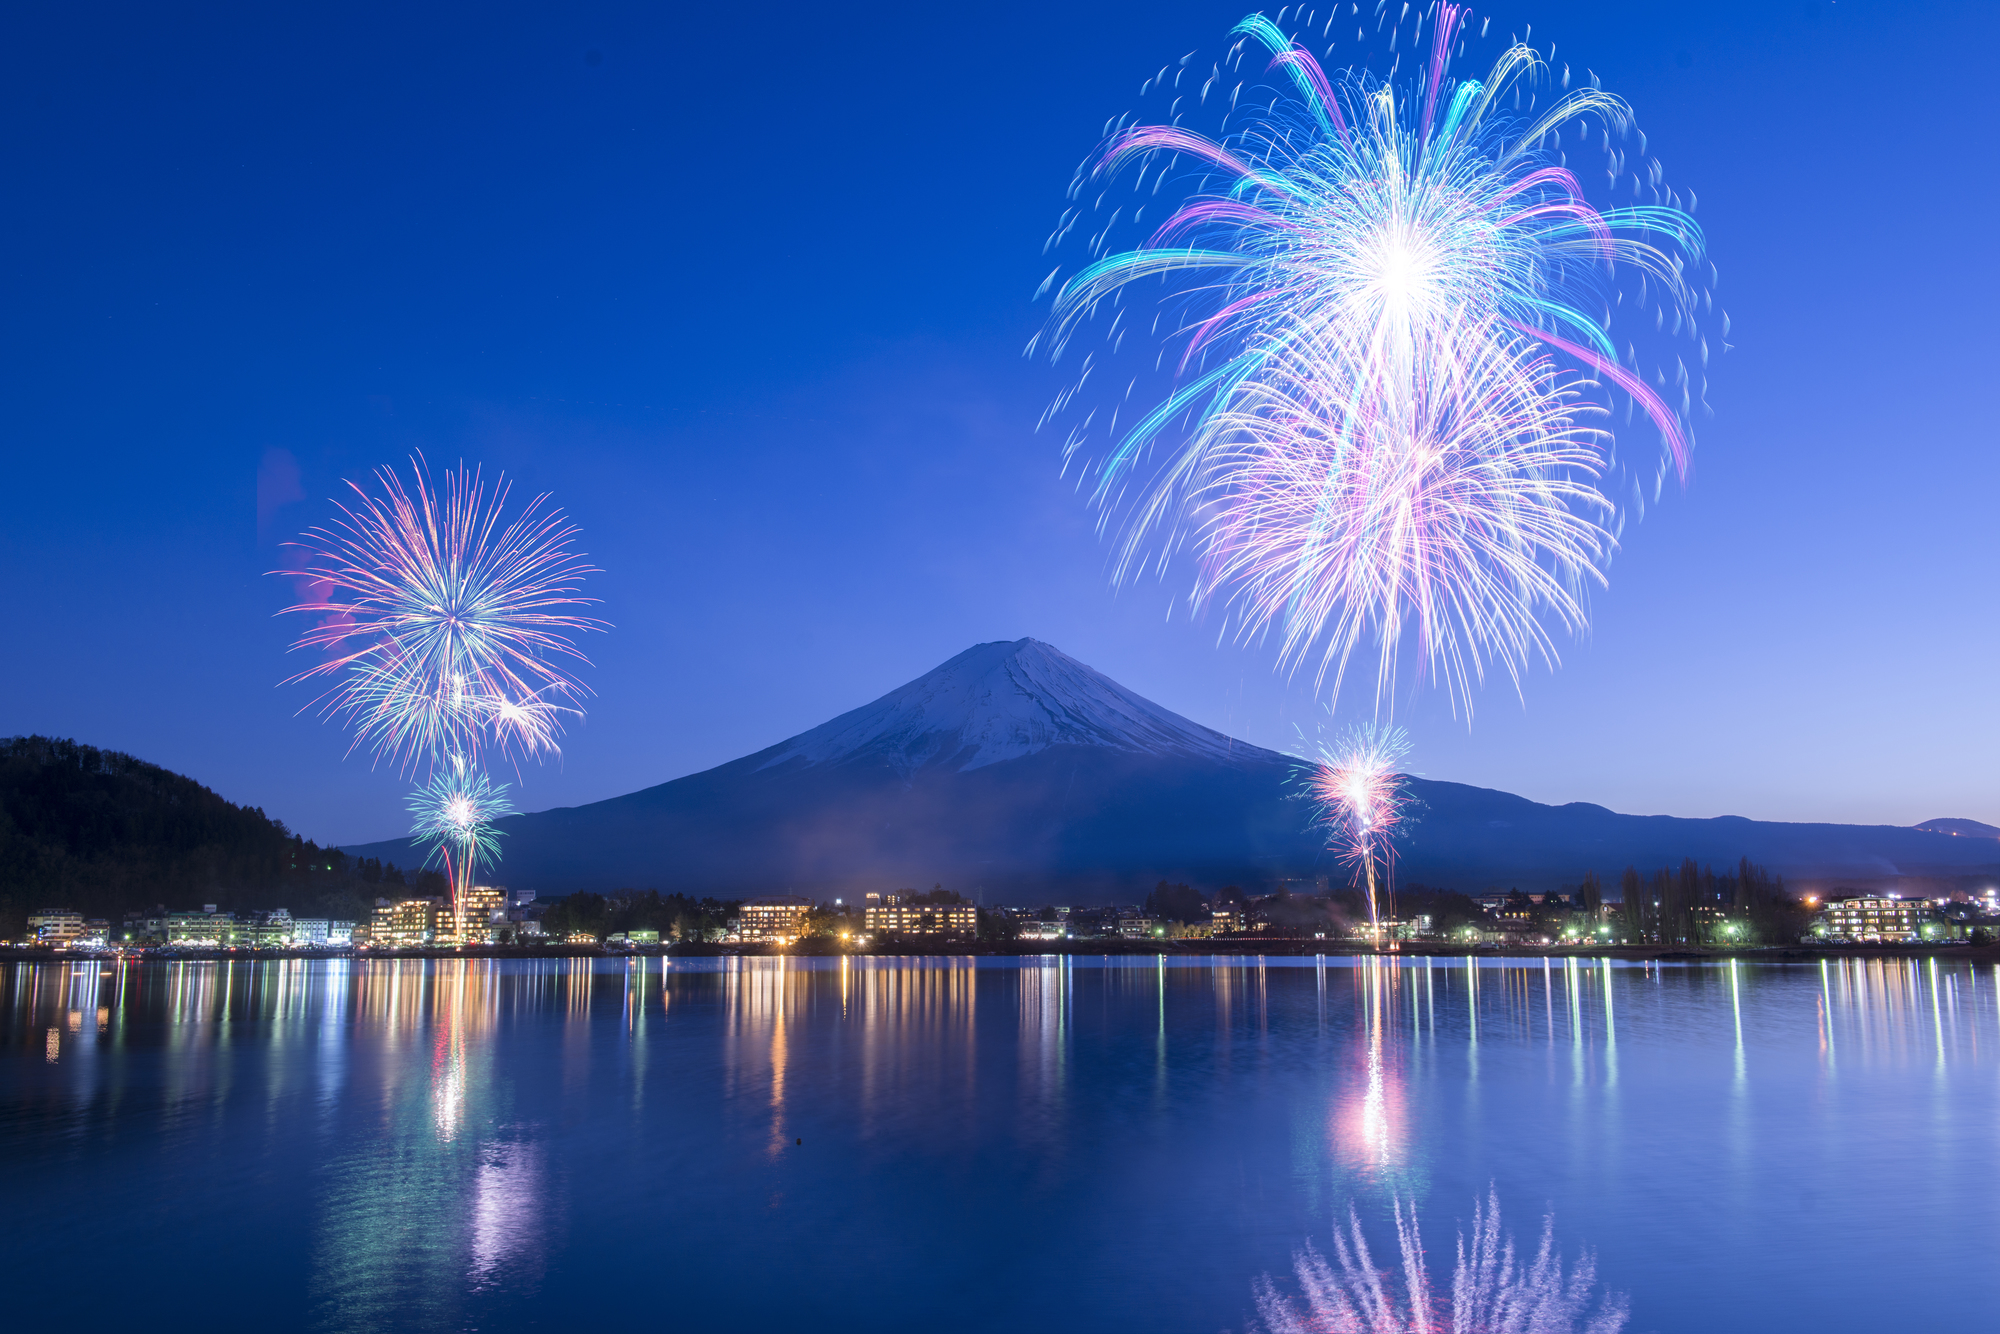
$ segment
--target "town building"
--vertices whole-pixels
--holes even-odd
[[[165,943],[167,939],[166,927],[167,913],[163,905],[154,909],[129,912],[124,915],[118,938],[121,944],[150,944]]]
[[[84,935],[85,921],[81,913],[63,909],[47,908],[26,918],[27,932],[39,943],[59,948],[70,946]]]
[[[422,897],[394,901],[378,898],[371,924],[369,943],[376,947],[420,946],[437,942],[441,926],[448,931],[449,911],[440,897]]]
[[[441,927],[445,934],[455,938],[455,943],[470,944],[490,944],[496,937],[498,929],[507,922],[508,896],[505,888],[475,885],[468,889],[455,909],[449,924]]]
[[[1930,915],[1928,902],[1869,895],[1855,895],[1827,899],[1815,932],[1835,939],[1871,943],[1894,943],[1920,940],[1924,923]]]
[[[230,943],[247,948],[277,948],[291,945],[293,938],[293,919],[286,909],[277,909],[266,912],[252,912],[239,924]]]
[[[235,944],[237,924],[234,914],[219,912],[215,904],[207,904],[198,910],[190,909],[169,912],[165,917],[164,933],[167,944],[217,947]]]
[[[1021,922],[1017,934],[1017,939],[1025,941],[1049,941],[1065,938],[1068,932],[1067,925],[1059,921],[1045,921],[1038,919],[1030,919]]]
[[[294,918],[291,941],[294,945],[308,947],[345,947],[352,943],[355,923],[348,921],[314,918]]]
[[[803,934],[807,917],[814,907],[808,899],[792,896],[769,896],[747,900],[741,905],[738,930],[740,938],[747,941],[770,941],[788,943]]]
[[[1349,929],[1349,934],[1355,938],[1366,939],[1378,944],[1390,941],[1410,941],[1428,938],[1433,932],[1433,919],[1428,913],[1404,918],[1385,918],[1377,925],[1364,920],[1355,922]]]
[[[928,903],[899,902],[868,908],[865,913],[866,929],[871,932],[903,936],[922,936],[971,938],[977,934],[977,907],[969,903]]]
[[[1245,915],[1240,908],[1233,906],[1216,907],[1211,913],[1211,933],[1215,936],[1223,936],[1243,930],[1245,926]]]

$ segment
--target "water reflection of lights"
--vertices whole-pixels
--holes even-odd
[[[761,959],[508,964],[482,960],[273,961],[25,964],[0,973],[9,1045],[75,1108],[134,1096],[117,1060],[157,1062],[153,1097],[188,1121],[247,1095],[253,1052],[267,1048],[271,1107],[301,1108],[316,1144],[360,1145],[327,1154],[316,1222],[327,1272],[354,1268],[357,1282],[503,1283],[531,1262],[553,1228],[544,1209],[565,1150],[515,1118],[553,1118],[536,1100],[627,1113],[645,1085],[647,1121],[691,1092],[687,1070],[715,1070],[735,1124],[758,1161],[792,1147],[813,1093],[835,1085],[852,1097],[856,1140],[932,1132],[906,1123],[912,1105],[1004,1118],[1021,1147],[1059,1181],[1094,1064],[1125,1060],[1168,1117],[1194,1078],[1262,1078],[1284,1052],[1322,1051],[1332,1065],[1307,1065],[1291,1143],[1311,1171],[1402,1190],[1421,1180],[1436,1091],[1448,1081],[1473,1104],[1526,1071],[1572,1088],[1579,1109],[1615,1093],[1620,1018],[1627,1050],[1654,1051],[1664,1018],[1700,1018],[1717,1073],[1744,1094],[1784,1073],[1787,1053],[1828,1081],[1960,1073],[2000,1040],[2000,970],[1937,957],[1852,957],[1787,971],[1748,964],[1636,968],[1588,958],[1483,966],[1457,958],[1304,962],[1145,960],[1117,970],[1057,957],[975,967],[971,959]],[[510,1040],[527,1025],[547,1061],[499,1065],[492,1040],[505,1014]],[[424,1274],[397,1238],[432,1237]],[[1748,1152],[1728,1119],[1717,1153]],[[1674,988],[1697,996],[1701,1008],[1662,1008]]]
[[[464,1108],[464,1062],[463,1039],[459,1024],[449,1017],[436,1028],[433,1058],[433,1092],[434,1114],[439,1140],[447,1143],[455,1138]]]
[[[1073,982],[1070,959],[1066,956],[1042,956],[1033,964],[1023,966],[1018,978],[1019,1032],[1025,1088],[1051,1101],[1060,1095]]]
[[[1937,955],[1928,958],[1856,957],[1822,960],[1820,982],[1820,1048],[1823,1067],[1830,1073],[1835,1069],[1835,1052],[1845,1050],[1865,1064],[1913,1064],[1920,1051],[1940,1072],[1961,1055],[1977,1056],[1980,969],[1939,963]],[[2000,1007],[2000,966],[1994,966],[1991,975]]]
[[[1372,957],[1359,961],[1352,971],[1359,1009],[1359,1030],[1350,1054],[1355,1070],[1336,1101],[1332,1123],[1334,1151],[1339,1162],[1369,1179],[1383,1184],[1406,1169],[1409,1160],[1410,1134],[1406,1089],[1400,1065],[1399,1003],[1395,994],[1406,984],[1405,970],[1394,960]]]
[[[496,1003],[493,961],[460,959],[438,961],[436,972],[427,968],[422,976],[434,986],[431,1020],[434,1028],[432,1065],[434,1113],[439,1141],[449,1143],[456,1137],[465,1116],[468,1039],[482,1039],[492,1025]]]
[[[720,985],[726,1051],[724,1096],[764,1096],[768,1110],[767,1152],[774,1157],[797,1137],[788,1126],[788,1090],[800,1058],[816,1049],[799,1045],[799,1036],[810,1023],[831,1044],[846,1040],[817,1026],[835,1018],[819,1007],[836,1012],[839,1022],[858,1021],[859,1065],[864,1123],[883,1102],[877,1093],[901,1075],[899,1069],[916,1047],[942,1039],[970,1073],[976,1049],[977,977],[970,958],[889,959],[841,958],[824,969],[784,956],[767,958],[739,957],[723,960],[715,974],[678,973],[675,981],[691,986]]]
[[[536,1254],[543,1224],[543,1167],[541,1146],[531,1142],[496,1142],[482,1145],[473,1190],[469,1276],[475,1289],[492,1285],[502,1270],[511,1264]]]

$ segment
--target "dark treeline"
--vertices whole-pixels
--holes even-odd
[[[1235,884],[1224,885],[1209,899],[1188,884],[1171,884],[1163,880],[1148,895],[1141,910],[1145,916],[1186,924],[1208,923],[1212,909],[1233,907],[1253,913],[1259,924],[1276,933],[1345,933],[1369,920],[1364,892],[1358,888],[1337,888],[1314,894],[1295,894],[1282,885],[1275,893],[1252,896]],[[1463,893],[1413,883],[1397,888],[1379,904],[1383,913],[1405,920],[1429,916],[1432,932],[1448,932],[1487,921],[1488,915],[1478,902]]]
[[[1318,932],[1345,934],[1364,926],[1370,920],[1365,892],[1361,888],[1341,887],[1316,895],[1293,894],[1281,887],[1275,894],[1256,900],[1255,911],[1262,923],[1275,933]],[[1448,934],[1464,926],[1483,924],[1489,916],[1476,900],[1460,892],[1412,883],[1385,890],[1378,902],[1378,911],[1385,917],[1406,922],[1429,916],[1431,934]]]
[[[572,893],[554,900],[542,917],[542,929],[548,937],[561,941],[580,931],[602,940],[612,934],[637,930],[657,930],[663,939],[701,940],[719,938],[736,915],[740,903],[708,897],[697,899],[678,893],[662,895],[656,890],[623,890],[608,896],[585,892]]]
[[[1690,859],[1647,875],[1629,866],[1620,877],[1617,898],[1608,897],[1603,879],[1593,870],[1559,893],[1529,895],[1517,889],[1490,888],[1478,899],[1457,891],[1416,884],[1397,886],[1379,905],[1381,912],[1432,938],[1456,939],[1468,929],[1557,940],[1589,938],[1636,944],[1677,945],[1790,943],[1808,930],[1811,909],[1776,876],[1745,858],[1722,875]],[[1185,924],[1208,921],[1210,911],[1230,907],[1244,914],[1239,929],[1278,935],[1347,934],[1368,922],[1366,898],[1358,888],[1323,888],[1317,893],[1297,894],[1282,885],[1272,892],[1250,895],[1229,884],[1207,896],[1191,886],[1160,881],[1144,901],[1144,915]]]
[[[295,913],[365,921],[377,894],[446,892],[438,872],[407,872],[373,860],[360,861],[296,835],[258,808],[232,804],[193,780],[124,754],[65,740],[32,736],[0,739],[0,938],[19,938],[27,914],[43,907],[63,907],[115,921],[126,912],[214,903],[225,910],[244,911],[283,907]]]
[[[1208,922],[1210,915],[1209,903],[1200,893],[1186,884],[1170,884],[1162,879],[1147,896],[1142,908],[1144,915],[1161,920],[1178,922],[1183,924]]]
[[[1783,879],[1744,858],[1731,874],[1716,874],[1712,868],[1685,858],[1677,868],[1661,867],[1648,876],[1629,865],[1620,877],[1620,900],[1611,916],[1614,928],[1619,937],[1639,944],[1772,943],[1797,940],[1805,931],[1810,913],[1804,904],[1786,890]],[[1602,892],[1594,872],[1587,874],[1579,899]]]

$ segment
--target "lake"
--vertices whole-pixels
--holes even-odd
[[[700,1329],[1242,1331],[1259,1274],[1288,1281],[1291,1252],[1309,1238],[1323,1247],[1352,1206],[1390,1264],[1392,1198],[1417,1204],[1435,1269],[1448,1276],[1454,1235],[1490,1184],[1525,1247],[1551,1208],[1563,1252],[1594,1248],[1602,1281],[1631,1297],[1631,1331],[1845,1331],[1991,1327],[1990,1259],[2000,1228],[2000,967],[1892,957],[1781,965],[1615,965],[1595,960],[1052,958],[94,962],[0,966],[0,1156],[14,1229],[10,1324],[142,1328],[503,1331],[617,1321]]]

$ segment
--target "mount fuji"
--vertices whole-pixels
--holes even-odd
[[[872,703],[764,751],[760,771],[800,760],[809,765],[847,762],[864,754],[908,776],[934,766],[961,772],[1028,757],[1058,746],[1096,747],[1127,753],[1230,763],[1250,752],[1265,759],[1276,757],[1175,715],[1048,645],[1032,639],[978,645]]]
[[[1332,868],[1298,792],[1293,759],[1210,730],[1154,704],[1047,644],[1029,639],[979,644],[877,700],[764,750],[708,770],[603,802],[506,818],[502,881],[546,894],[628,887],[723,895],[790,890],[821,896],[936,883],[998,901],[1135,899],[1160,878],[1214,887],[1233,880],[1247,888],[1328,874]],[[1493,885],[1538,890],[1574,883],[1587,868],[1613,882],[1628,862],[1649,869],[1690,857],[1732,867],[1744,855],[1790,877],[1879,879],[2000,874],[2000,849],[1993,841],[1913,828],[1626,816],[1584,802],[1552,807],[1487,788],[1408,778],[1422,813],[1400,858],[1404,879],[1470,891]],[[347,850],[408,865],[419,857],[399,839]]]

